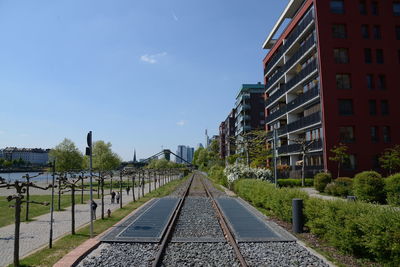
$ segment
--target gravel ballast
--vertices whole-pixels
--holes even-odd
[[[211,200],[209,198],[191,197],[186,198],[179,217],[173,234],[173,242],[175,238],[212,238],[224,240],[224,236],[213,208]]]
[[[170,243],[167,248],[164,258],[162,262],[162,266],[231,266],[233,267],[240,266],[239,262],[237,261],[233,250],[229,244],[225,243]]]
[[[309,252],[308,250],[301,246],[296,242],[263,242],[261,243],[239,243],[239,247],[241,252],[249,266],[273,266],[280,267],[284,266],[315,267],[328,267],[329,265],[324,262],[319,258]]]
[[[97,267],[108,266],[106,267],[115,266],[141,266],[143,267],[152,265],[152,261],[154,258],[157,252],[158,245],[153,243],[112,243],[110,244],[106,243],[102,243],[98,248],[93,251],[86,257],[76,266],[83,267]]]

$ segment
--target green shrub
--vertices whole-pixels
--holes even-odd
[[[333,201],[316,198],[309,198],[307,194],[297,189],[287,188],[277,188],[272,184],[264,181],[253,179],[240,179],[234,183],[235,192],[241,197],[253,203],[255,206],[264,208],[271,214],[285,221],[290,222],[292,215],[292,198],[300,198],[304,199],[304,213],[306,221],[306,225],[312,232],[325,240],[330,244],[336,247],[341,251],[347,253],[351,253],[357,256],[380,262],[389,266],[400,266],[400,217],[397,208],[381,206],[362,202],[351,202],[340,200]],[[347,179],[340,179],[336,184],[344,183],[349,184]]]
[[[281,187],[301,187],[301,179],[278,179],[278,185]],[[307,187],[313,186],[314,180],[312,179],[306,178],[305,181],[305,186],[309,186]]]
[[[387,196],[386,200],[388,204],[395,206],[400,206],[400,173],[398,173],[393,175],[386,178],[385,181],[385,189]]]
[[[228,186],[228,183],[227,178],[224,174],[224,168],[220,166],[216,165],[213,165],[215,166],[211,167],[208,173],[209,177],[215,182],[220,184],[224,186]]]
[[[251,202],[256,206],[266,209],[270,213],[284,221],[290,222],[292,217],[292,199],[297,198],[308,199],[308,194],[300,190],[287,188],[275,188],[274,184],[265,181],[254,179],[241,179],[234,182],[234,189],[237,194],[243,198]]]
[[[314,176],[314,186],[316,190],[320,192],[324,192],[326,185],[331,182],[332,178],[330,173],[319,173]]]
[[[385,201],[384,182],[380,174],[374,171],[366,171],[359,173],[355,176],[353,184],[353,190],[355,195],[357,199],[369,202],[377,202],[382,203]]]
[[[345,177],[341,177],[336,179],[325,187],[325,192],[330,195],[337,196],[347,196],[352,194],[352,187],[353,181],[351,178]]]

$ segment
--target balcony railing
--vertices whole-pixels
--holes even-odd
[[[288,124],[287,126],[287,130],[288,132],[292,132],[309,126],[317,123],[321,122],[321,116],[319,111],[308,116],[302,118],[294,122]]]
[[[306,92],[307,93],[302,94],[292,101],[290,102],[286,105],[281,107],[280,109],[266,117],[266,122],[267,124],[271,122],[285,113],[289,112],[303,104],[319,95],[319,87],[317,86]]]
[[[277,149],[278,150],[278,154],[288,154],[292,153],[301,152],[302,147],[301,144],[292,144],[288,145],[282,146]],[[308,149],[308,151],[312,151],[322,149],[322,141],[321,139],[317,139],[312,143]],[[305,144],[309,145],[308,144],[313,141],[309,141]]]
[[[317,59],[315,59],[311,62],[287,83],[282,85],[280,89],[276,91],[273,95],[266,100],[266,105],[267,107],[277,99],[278,99],[283,96],[282,95],[288,91],[289,91],[297,84],[313,72],[318,69]]]
[[[317,69],[317,60],[315,59],[312,61],[306,66],[295,76],[290,80],[287,83],[285,87],[286,89],[286,91],[290,91],[293,87],[309,75]]]
[[[264,71],[264,75],[277,63],[282,56],[289,48],[293,43],[314,19],[314,15],[312,11],[309,11],[309,13],[305,15],[305,16],[303,20],[299,25],[295,27],[289,36],[286,40],[286,42],[277,50],[275,54],[270,60],[266,66]]]

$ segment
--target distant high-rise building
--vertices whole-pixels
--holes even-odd
[[[219,153],[221,158],[223,159],[228,156],[235,154],[235,109],[232,109],[232,110],[228,116],[225,121],[220,124],[219,133],[219,149],[220,149]]]
[[[191,163],[193,159],[194,153],[194,148],[188,146],[180,145],[179,144],[176,154],[181,158],[176,157],[175,162],[178,163],[184,163],[188,162]]]

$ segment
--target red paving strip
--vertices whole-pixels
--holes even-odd
[[[100,245],[100,241],[96,239],[93,238],[86,241],[82,244],[70,252],[54,265],[52,266],[54,267],[58,267],[73,266],[76,264],[83,258]]]

